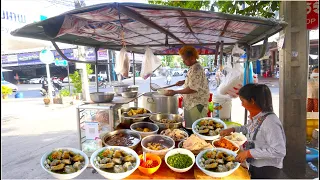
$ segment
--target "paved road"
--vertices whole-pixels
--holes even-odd
[[[19,84],[21,85],[17,85],[19,90],[18,92],[24,93],[23,94],[24,98],[42,98],[41,93],[40,95],[39,91],[41,88],[41,84]],[[136,78],[136,83],[139,87],[139,92],[146,92],[150,91],[149,85],[150,81],[149,79],[145,80],[142,80],[142,78]],[[166,81],[165,77],[153,77],[151,82],[158,84],[162,86],[165,86]],[[104,92],[113,91],[109,83],[107,83],[107,88],[100,87],[99,90],[100,91]],[[92,92],[96,92],[96,88],[95,83],[91,82],[89,86],[89,91]],[[177,77],[173,77],[172,79],[172,83],[183,79],[182,75]],[[122,81],[127,84],[133,85],[133,79],[131,78]],[[64,87],[68,89],[69,87],[68,83],[63,83]],[[10,94],[9,98],[15,98],[15,93],[11,95]],[[71,82],[71,92],[73,89],[72,83]],[[118,82],[114,82],[112,83],[116,83]]]
[[[41,157],[45,152],[50,151],[54,148],[63,147],[69,147],[78,148],[78,143],[76,119],[76,105],[65,107],[60,106],[62,105],[52,105],[48,107],[45,107],[41,98],[37,98],[29,101],[24,101],[20,99],[15,99],[2,102],[1,114],[2,158],[2,179],[51,179],[52,177],[43,170],[40,165],[40,161]],[[244,111],[238,98],[232,100],[232,121],[243,123]],[[77,178],[80,179],[103,179],[103,177],[98,174],[92,174],[90,169],[88,169]],[[279,110],[279,103],[278,88],[272,88],[274,108],[278,115]],[[139,80],[141,91],[148,91],[148,81]],[[165,85],[165,80],[160,78],[154,81],[160,85]],[[183,77],[176,77],[175,80],[183,79]],[[37,85],[33,85],[25,88],[31,88]]]

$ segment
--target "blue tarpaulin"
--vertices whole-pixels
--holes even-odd
[[[252,62],[246,62],[244,65],[244,78],[243,85],[247,85],[246,84],[251,83],[254,83],[253,76],[253,67]],[[248,76],[248,77],[247,76],[247,71],[249,71]],[[249,82],[247,83],[247,78],[248,78],[248,81]]]

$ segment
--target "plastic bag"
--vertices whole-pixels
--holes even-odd
[[[249,67],[247,69],[247,65],[248,63],[245,63],[244,74],[243,85],[247,84],[247,81],[246,81],[248,77],[248,83],[254,83],[254,80],[253,73],[254,75],[253,71],[253,67],[252,62],[249,62]],[[248,76],[247,78],[247,71],[249,71]]]
[[[238,44],[235,44],[234,48],[232,49],[232,53],[233,61],[236,63],[241,61],[245,52],[243,49],[239,48]]]
[[[119,55],[115,63],[115,71],[117,74],[121,74],[124,77],[128,77],[129,75],[130,65],[130,61],[127,53],[125,48],[122,48],[120,51]]]
[[[220,85],[217,90],[219,94],[224,95],[229,95],[234,98],[238,97],[238,92],[241,87],[242,87],[242,83],[244,78],[243,67],[239,64],[235,64],[231,71],[229,71],[227,75],[224,79]]]
[[[146,47],[145,55],[143,60],[142,62],[141,75],[140,75],[143,79],[147,79],[151,74],[152,76],[153,71],[161,65],[161,60],[153,54],[152,50],[148,47]]]

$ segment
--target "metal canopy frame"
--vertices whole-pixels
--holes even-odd
[[[121,29],[125,32],[125,42],[128,51],[135,53],[144,53],[144,47],[148,46],[153,50],[155,55],[168,55],[162,52],[163,49],[186,45],[195,46],[202,46],[211,49],[217,50],[215,46],[223,41],[224,46],[234,45],[236,43],[243,45],[252,45],[282,30],[287,25],[284,21],[254,17],[243,16],[212,12],[195,10],[164,6],[134,3],[106,3],[79,8],[37,23],[29,24],[10,33],[15,36],[19,36],[64,43],[115,50],[120,50],[123,46],[120,34]]]
[[[98,59],[97,52],[99,48],[103,48],[113,50],[120,50],[123,46],[125,41],[127,51],[134,53],[144,53],[143,47],[148,46],[151,48],[163,47],[168,48],[178,47],[186,45],[195,46],[202,46],[210,49],[215,49],[215,60],[214,64],[217,65],[217,59],[220,46],[220,57],[223,56],[224,46],[229,46],[237,43],[241,46],[247,48],[247,62],[258,59],[264,56],[266,49],[269,37],[284,29],[287,23],[279,20],[226,14],[213,12],[192,10],[173,7],[155,5],[134,3],[105,3],[76,9],[40,22],[29,24],[10,33],[14,36],[19,36],[51,41],[60,56],[70,62],[98,64]],[[96,62],[74,60],[66,57],[55,42],[59,42],[84,46],[95,47]],[[259,57],[251,57],[250,46],[264,39],[263,47]],[[138,42],[132,43],[127,40],[134,38],[152,40],[148,42]],[[134,36],[125,37],[121,39],[119,35],[126,31],[130,35],[131,32]],[[102,33],[118,33],[118,38],[108,36]],[[141,31],[137,32],[141,26],[146,26],[145,32]],[[167,55],[156,50],[155,55]],[[196,39],[190,43],[188,35]],[[164,36],[164,39],[155,38],[155,36]],[[198,37],[203,34],[206,39]],[[248,120],[245,112],[245,123]],[[135,82],[135,72],[132,80]],[[154,33],[146,32],[151,29]],[[209,33],[204,31],[211,31],[215,33]],[[109,28],[98,28],[104,26]],[[97,86],[98,91],[98,82],[96,78]],[[217,38],[213,40],[207,38]],[[177,29],[175,31],[169,28]],[[184,36],[180,35],[184,32]],[[100,34],[98,30],[102,31]],[[248,84],[248,77],[246,81]],[[169,26],[161,25],[165,24]],[[96,70],[96,76],[98,75]]]

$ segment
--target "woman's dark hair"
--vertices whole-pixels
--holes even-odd
[[[244,86],[239,90],[239,96],[240,96],[250,102],[253,100],[262,111],[263,112],[273,112],[272,97],[271,92],[268,86],[264,84],[248,84]]]

